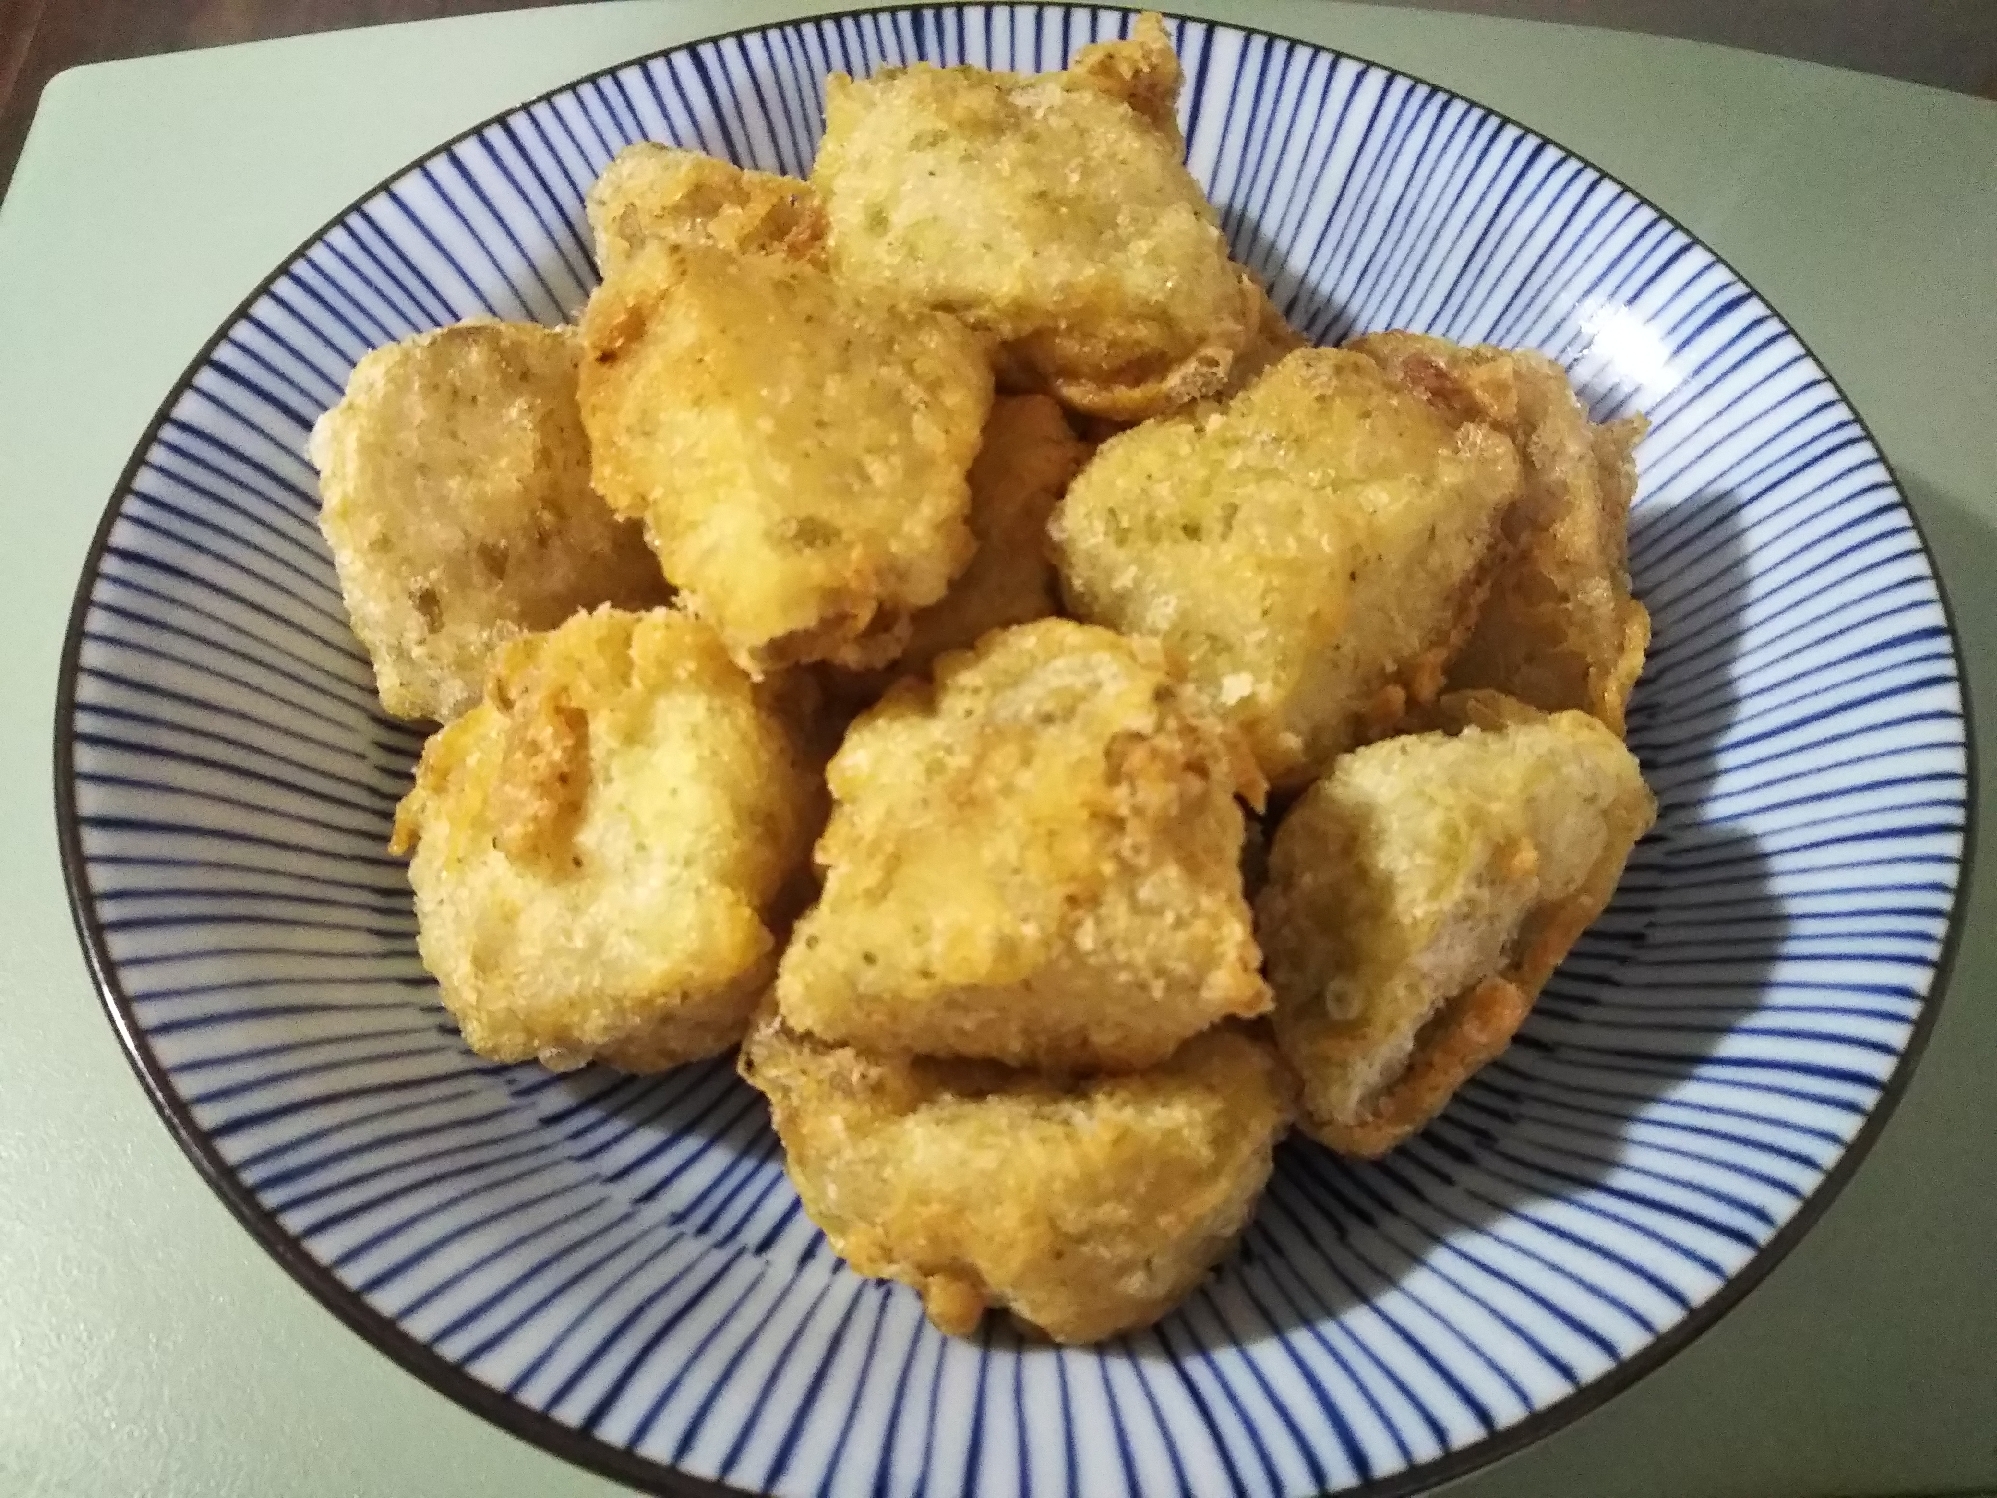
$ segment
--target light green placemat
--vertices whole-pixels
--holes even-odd
[[[770,0],[629,0],[111,64],[64,75],[50,87],[0,219],[0,581],[7,632],[0,667],[0,1225],[0,1494],[25,1495],[543,1495],[604,1494],[612,1487],[501,1434],[411,1379],[340,1326],[260,1252],[182,1160],[127,1069],[86,979],[61,893],[49,789],[55,663],[77,569],[110,487],[157,402],[203,339],[279,258],[374,182],[465,125],[586,71],[673,42],[805,11]],[[1315,40],[1414,72],[1513,114],[1634,184],[1725,254],[1802,332],[1870,421],[1908,488],[1953,591],[1988,745],[1997,677],[1997,105],[1766,57],[1616,34],[1343,5],[1264,1],[1186,8]],[[1454,1491],[1472,1498],[1913,1494],[1997,1485],[1997,906],[1983,881],[1946,1010],[1899,1114],[1844,1197],[1767,1284],[1677,1360],[1599,1413]]]

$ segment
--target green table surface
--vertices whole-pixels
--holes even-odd
[[[630,0],[362,31],[88,67],[59,77],[47,90],[0,220],[0,906],[0,1492],[15,1495],[581,1495],[616,1489],[489,1426],[407,1375],[335,1321],[255,1246],[180,1155],[129,1072],[85,974],[61,888],[50,789],[50,731],[60,641],[84,549],[126,456],[179,370],[251,285],[324,221],[392,170],[486,115],[606,64],[686,39],[805,12],[796,0]],[[1583,29],[1295,0],[1189,6],[1413,71],[1513,115],[1634,184],[1732,261],[1796,327],[1842,383],[1896,465],[1952,591],[1989,764],[1997,747],[1997,104],[1728,49]],[[1875,1495],[1997,1489],[1997,862],[1986,848],[1949,997],[1916,1079],[1864,1167],[1818,1226],[1764,1284],[1688,1351],[1603,1409],[1453,1490],[1469,1498],[1581,1495]]]

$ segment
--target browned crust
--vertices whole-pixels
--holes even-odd
[[[1526,351],[1461,346],[1411,332],[1388,332],[1357,337],[1347,346],[1374,360],[1451,421],[1489,424],[1510,434],[1539,476],[1506,520],[1511,562],[1496,580],[1490,614],[1469,637],[1453,670],[1459,682],[1496,684],[1549,710],[1572,708],[1588,712],[1621,737],[1627,703],[1641,670],[1649,638],[1649,616],[1630,593],[1625,538],[1629,507],[1638,483],[1633,451],[1648,426],[1642,415],[1588,427],[1580,450],[1568,450],[1561,414],[1539,409],[1546,397],[1538,382],[1561,374],[1548,359]],[[1532,659],[1535,641],[1545,659]]]
[[[1129,39],[1089,44],[1075,53],[1066,76],[1123,102],[1184,149],[1175,111],[1184,80],[1183,70],[1159,13],[1147,12],[1140,16]]]
[[[1303,1126],[1306,1132],[1340,1154],[1377,1159],[1422,1128],[1441,1111],[1464,1081],[1504,1051],[1531,1008],[1533,996],[1503,977],[1491,977],[1454,998],[1424,1030],[1406,1070],[1359,1119],[1347,1124],[1310,1117]]]
[[[1397,376],[1434,409],[1458,425],[1478,422],[1510,433],[1518,423],[1520,402],[1516,369],[1507,359],[1456,366],[1431,353],[1421,351],[1420,345],[1447,349],[1453,346],[1403,333],[1364,334],[1346,346],[1374,359]]]
[[[1620,737],[1625,737],[1627,704],[1644,666],[1651,634],[1650,615],[1641,603],[1631,598],[1623,613],[1623,634],[1619,654],[1613,666],[1606,670],[1596,667],[1590,684],[1591,708],[1595,716]]]
[[[1455,610],[1445,634],[1427,649],[1405,662],[1358,713],[1354,744],[1362,745],[1405,733],[1422,731],[1443,690],[1449,667],[1475,631],[1485,603],[1507,551],[1501,526],[1496,540],[1489,546],[1474,572],[1464,580],[1458,592]]]
[[[590,190],[588,208],[605,274],[651,239],[706,243],[743,253],[774,255],[824,268],[830,224],[812,186],[802,180],[740,168],[704,155],[646,141],[624,149]]]
[[[1444,732],[1454,735],[1469,727],[1491,730],[1546,721],[1546,713],[1493,688],[1472,688],[1444,693],[1423,711],[1410,719],[1409,730],[1416,732]]]
[[[1233,329],[1171,363],[1151,360],[1091,376],[1048,374],[1044,388],[1076,412],[1115,422],[1136,423],[1222,393],[1237,362],[1260,332],[1267,298],[1251,272],[1236,266],[1241,316]],[[1037,336],[1022,341],[1007,357],[1007,369],[1045,368],[1056,361],[1039,354],[1034,345],[1042,340]]]
[[[586,715],[555,693],[537,693],[509,722],[499,780],[495,788],[493,815],[499,829],[495,840],[501,852],[518,863],[537,865],[553,875],[567,872],[573,862],[573,838],[586,806],[590,784],[589,723]]]

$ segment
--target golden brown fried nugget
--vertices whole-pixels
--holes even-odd
[[[1265,774],[1278,786],[1302,784],[1338,752],[1395,728],[1409,703],[1433,699],[1448,661],[1476,618],[1504,513],[1518,493],[1519,465],[1509,439],[1481,424],[1454,425],[1358,354],[1306,348],[1291,354],[1227,403],[1148,423],[1107,441],[1071,486],[1050,528],[1068,605],[1078,617],[1131,634],[1158,638],[1185,660],[1200,695],[1247,731]]]
[[[706,625],[670,609],[635,615],[603,609],[501,650],[482,702],[430,740],[396,820],[394,852],[411,851],[421,954],[472,1049],[500,1062],[537,1058],[560,1070],[597,1058],[627,1070],[652,1072],[735,1045],[775,973],[776,936],[824,813],[816,763],[801,749],[772,689],[750,683]]]
[[[1442,409],[1498,427],[1513,437],[1525,462],[1524,498],[1508,523],[1511,546],[1497,569],[1478,625],[1449,669],[1450,689],[1493,688],[1547,711],[1574,709],[1591,713],[1620,735],[1628,698],[1642,667],[1649,636],[1648,612],[1632,596],[1627,564],[1627,520],[1637,481],[1633,451],[1646,426],[1641,416],[1593,426],[1559,365],[1536,351],[1459,346],[1421,335],[1395,332],[1363,336],[1349,345],[1420,391]]]
[[[940,602],[914,615],[909,640],[890,668],[849,685],[871,702],[899,675],[927,673],[943,652],[969,648],[991,630],[1046,617],[1056,612],[1058,587],[1047,544],[1047,522],[1057,502],[1092,450],[1072,432],[1057,403],[1044,395],[998,396],[987,422],[980,450],[969,471],[971,529],[978,546],[970,564]]]
[[[1159,17],[1149,15],[1130,40],[1085,48],[1069,71],[1033,76],[916,64],[857,81],[835,72],[827,80],[827,130],[813,173],[832,224],[831,257],[840,274],[887,295],[957,314],[1003,343],[1007,373],[1083,412],[1133,421],[1220,391],[1237,356],[1256,334],[1262,293],[1251,275],[1231,261],[1214,213],[1187,169],[1173,111],[1183,77]]]
[[[1265,1047],[1224,1028],[1193,1038],[1156,1068],[1134,1074],[1063,1081],[990,1063],[876,1056],[799,1036],[766,1012],[743,1045],[741,1073],[769,1098],[791,1178],[810,1216],[856,1271],[914,1285],[939,1329],[969,1336],[988,1307],[1001,1307],[1061,1343],[1086,1343],[1149,1324],[1175,1306],[1232,1247],[1271,1172],[1272,1150],[1290,1117],[1289,1084]]]
[[[703,154],[645,140],[622,149],[588,191],[586,206],[602,275],[612,276],[640,245],[654,240],[707,244],[741,252],[771,254],[823,266],[829,226],[814,189],[805,181],[741,168]]]
[[[860,669],[890,661],[908,638],[910,614],[940,599],[972,553],[967,476],[992,399],[989,365],[979,341],[950,317],[877,305],[806,264],[702,246],[655,242],[642,246],[594,294],[581,322],[586,351],[579,387],[597,488],[621,514],[644,519],[649,539],[687,608],[714,625],[735,660],[754,675],[788,663],[824,659]]]
[[[475,320],[373,350],[356,365],[343,398],[314,427],[310,454],[321,475],[321,526],[332,552],[355,634],[370,654],[384,709],[402,718],[449,720],[477,700],[490,659],[499,645],[526,632],[552,628],[576,611],[604,603],[640,608],[666,601],[669,591],[637,528],[617,519],[590,486],[588,446],[576,404],[577,343],[566,330]]]
[[[1468,1076],[1503,1049],[1553,968],[1608,902],[1631,848],[1653,821],[1654,803],[1633,757],[1599,721],[1576,711],[1544,717],[1520,705],[1485,704],[1462,716],[1507,725],[1391,739],[1345,755],[1291,809],[1273,841],[1268,882],[1257,902],[1258,927],[1278,1001],[1274,1022],[1280,1050],[1303,1078],[1305,1131],[1346,1154],[1378,1155],[1427,1123]]]
[[[1244,832],[1237,792],[1259,798],[1260,784],[1245,746],[1178,681],[1155,646],[1055,618],[988,635],[974,652],[945,655],[933,683],[907,678],[850,730],[828,772],[836,810],[815,854],[825,876],[822,899],[800,922],[782,962],[777,994],[787,1023],[819,1037],[879,1051],[974,1057],[1055,1067],[1132,1069],[1158,1063],[1186,1038],[1225,1017],[1258,1015],[1269,1007],[1238,868]]]

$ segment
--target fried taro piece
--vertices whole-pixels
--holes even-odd
[[[486,320],[439,329],[369,352],[353,370],[343,399],[320,419],[312,434],[311,456],[321,475],[321,527],[333,555],[352,626],[372,660],[382,707],[396,717],[447,721],[477,701],[492,654],[509,639],[556,626],[577,611],[606,603],[637,609],[665,602],[670,592],[638,529],[615,517],[589,484],[589,452],[576,401],[577,343],[566,331]]]
[[[1472,726],[1379,742],[1345,756],[1291,808],[1274,838],[1267,883],[1257,899],[1258,928],[1278,1002],[1273,1022],[1280,1050],[1303,1080],[1303,1130],[1344,1154],[1377,1156],[1425,1125],[1468,1077],[1504,1049],[1549,975],[1610,899],[1631,848],[1654,820],[1654,801],[1631,754],[1596,719],[1576,711],[1545,716],[1494,695],[1451,716]]]
[[[1177,680],[1153,645],[1052,618],[986,636],[975,652],[944,656],[931,683],[908,678],[850,730],[828,772],[836,810],[816,853],[825,881],[820,901],[801,921],[783,960],[778,990],[785,1020],[800,1031],[875,1051],[970,1057],[1045,1067],[1135,1069],[1160,1062],[1188,1037],[1224,1018],[1259,1014],[1269,1006],[1239,874],[1245,824],[1236,793],[1259,797],[1260,783],[1244,745]]]
[[[1508,545],[1475,628],[1448,670],[1448,690],[1492,688],[1546,711],[1572,709],[1589,712],[1621,735],[1627,701],[1642,668],[1649,639],[1649,614],[1632,595],[1627,556],[1628,513],[1637,483],[1634,450],[1647,425],[1642,417],[1592,424],[1559,365],[1536,351],[1459,346],[1421,335],[1397,332],[1362,336],[1350,344],[1447,412],[1502,429],[1514,439],[1524,463],[1524,499],[1507,520]]]
[[[702,245],[646,243],[596,291],[583,317],[582,412],[592,443],[594,483],[619,513],[638,519],[687,608],[713,625],[737,662],[756,676],[783,665],[820,659],[862,669],[891,661],[909,637],[911,614],[939,600],[973,553],[967,479],[991,401],[991,372],[982,344],[952,318],[880,305],[807,264]]]
[[[494,1061],[538,1060],[562,1070],[596,1058],[628,1071],[654,1071],[724,1051],[737,1042],[774,977],[779,934],[800,903],[811,840],[822,824],[825,792],[776,689],[754,684],[732,663],[709,627],[674,610],[635,614],[603,609],[503,648],[482,702],[432,738],[396,819],[394,851],[410,853],[422,956],[471,1048]]]
[[[615,274],[642,245],[655,241],[706,244],[737,252],[770,254],[823,267],[829,225],[811,184],[784,176],[744,169],[704,154],[645,140],[622,149],[590,188],[585,202],[599,267],[605,277]]]
[[[1084,47],[1068,71],[1031,76],[916,64],[855,80],[834,72],[827,81],[827,131],[812,174],[832,225],[831,260],[841,276],[907,302],[956,314],[999,341],[1003,373],[1012,387],[1050,392],[1075,410],[1119,420],[1138,420],[1221,391],[1238,356],[1261,334],[1264,298],[1252,275],[1232,261],[1215,213],[1183,163],[1184,147],[1173,112],[1184,77],[1158,16],[1146,15],[1130,39]]]
[[[944,652],[971,648],[987,632],[1053,615],[1058,609],[1058,582],[1048,550],[1047,525],[1052,510],[1092,450],[1074,434],[1057,403],[1044,395],[1000,396],[994,402],[978,455],[970,468],[970,524],[977,548],[968,567],[952,584],[942,600],[913,616],[910,636],[900,655],[887,667],[834,683],[834,694],[859,706],[870,705],[901,675],[927,673]]]
[[[1150,1324],[1175,1306],[1233,1246],[1271,1172],[1272,1150],[1291,1118],[1290,1083],[1265,1047],[1232,1028],[1203,1033],[1151,1069],[1131,1074],[1065,1080],[984,1062],[879,1056],[801,1036],[766,1013],[743,1046],[739,1069],[769,1100],[790,1176],[809,1214],[856,1271],[917,1287],[931,1320],[946,1333],[970,1336],[988,1307],[1000,1307],[1057,1342],[1087,1343]]]
[[[1067,604],[1077,617],[1130,634],[1157,638],[1185,662],[1202,698],[1246,731],[1265,775],[1281,789],[1305,784],[1339,752],[1397,729],[1410,708],[1435,697],[1448,664],[1474,625],[1498,548],[1501,521],[1518,494],[1519,465],[1510,440],[1485,425],[1449,421],[1362,356],[1338,350],[1304,349],[1291,353],[1227,403],[1148,423],[1106,441],[1069,489],[1050,526]]]

